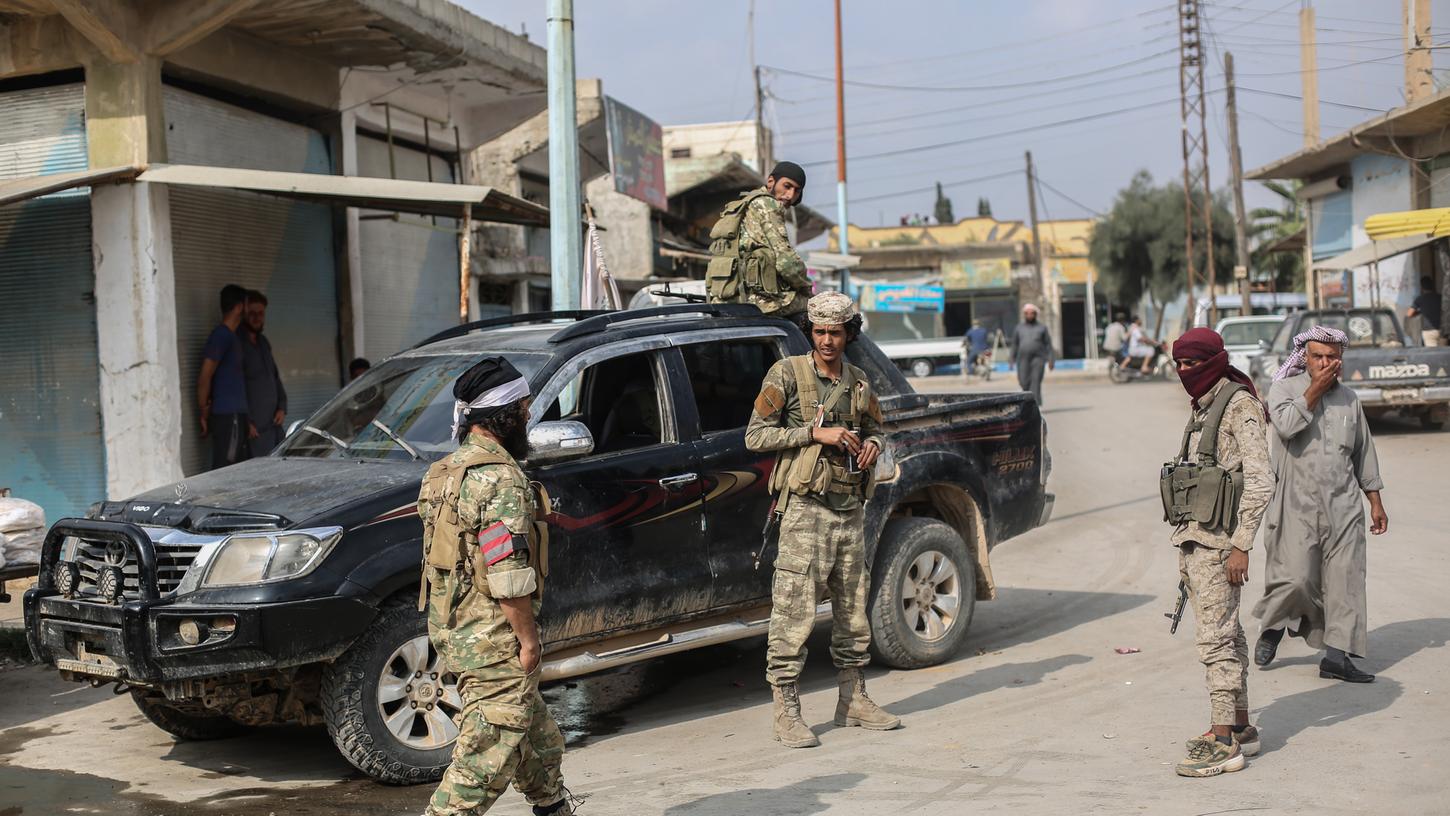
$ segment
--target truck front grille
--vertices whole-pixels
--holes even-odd
[[[174,594],[186,573],[205,545],[201,543],[176,543],[154,542],[157,566],[157,594],[163,597]],[[99,595],[100,569],[107,565],[107,543],[76,539],[72,558],[78,569],[77,595]],[[134,554],[128,551],[124,560],[120,565],[123,577],[122,598],[135,599],[140,597],[140,570]]]

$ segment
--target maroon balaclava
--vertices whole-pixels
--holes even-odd
[[[1226,377],[1232,381],[1246,386],[1250,394],[1257,399],[1257,391],[1248,376],[1228,364],[1229,356],[1221,336],[1213,330],[1201,327],[1191,329],[1178,338],[1172,345],[1173,360],[1190,359],[1203,361],[1197,366],[1187,369],[1178,368],[1178,375],[1184,388],[1190,396],[1195,409],[1201,409],[1198,400],[1210,391],[1220,379]]]

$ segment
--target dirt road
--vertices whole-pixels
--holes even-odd
[[[1185,739],[1204,730],[1209,715],[1189,619],[1173,638],[1162,615],[1173,603],[1177,555],[1168,545],[1157,497],[1158,465],[1177,448],[1186,397],[1176,384],[1049,383],[1047,398],[1057,506],[1052,524],[998,548],[992,559],[1001,599],[978,605],[968,646],[948,665],[913,672],[871,672],[874,698],[904,718],[905,728],[889,734],[831,728],[835,677],[819,631],[804,681],[806,713],[824,743],[818,749],[790,751],[769,740],[770,698],[763,680],[763,643],[755,640],[664,660],[554,688],[548,694],[572,742],[565,766],[568,785],[587,799],[584,814],[699,814],[703,816],[979,812],[1196,814],[1230,812],[1350,814],[1447,813],[1442,748],[1450,728],[1450,691],[1443,674],[1450,621],[1443,588],[1450,575],[1450,504],[1444,497],[1450,433],[1423,433],[1407,422],[1376,425],[1392,532],[1370,543],[1370,670],[1381,675],[1373,686],[1351,686],[1317,678],[1317,656],[1287,642],[1275,667],[1249,675],[1253,716],[1264,732],[1264,752],[1241,773],[1212,780],[1181,780],[1171,772]],[[143,721],[127,698],[58,681],[52,672],[23,668],[0,676],[0,815],[82,812],[117,814],[405,814],[422,812],[430,790],[384,788],[355,776],[320,729],[273,730],[223,742],[179,744]],[[493,812],[518,816],[530,810],[512,791]],[[1256,551],[1249,595],[1258,591],[1263,554]]]

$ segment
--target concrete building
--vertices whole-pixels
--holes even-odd
[[[1399,251],[1386,257],[1388,247],[1378,248],[1365,228],[1366,218],[1386,213],[1450,206],[1450,91],[1444,91],[1369,120],[1331,138],[1246,173],[1246,178],[1296,180],[1303,182],[1299,194],[1306,210],[1305,265],[1310,306],[1387,306],[1402,313],[1418,293],[1421,276],[1438,277],[1443,294],[1445,279],[1427,245],[1432,235],[1413,248],[1402,242],[1394,246]],[[1345,258],[1353,250],[1361,253]]]
[[[747,166],[763,174],[768,172],[773,165],[774,139],[771,129],[758,125],[752,120],[729,122],[676,125],[665,128],[663,144],[666,158],[672,160],[684,160],[734,154]]]
[[[494,256],[506,254],[482,227],[474,237],[471,269],[461,270],[459,228],[466,210],[476,223],[543,232],[548,214],[524,199],[545,199],[521,181],[503,193],[476,185],[499,163],[484,146],[538,117],[544,106],[546,69],[543,49],[441,0],[201,0],[176,4],[96,0],[0,0],[0,296],[9,318],[0,323],[0,484],[42,504],[51,518],[80,513],[95,499],[125,496],[205,469],[208,452],[199,431],[194,387],[204,338],[218,320],[217,291],[228,282],[262,290],[270,297],[268,329],[290,398],[289,417],[305,417],[343,385],[345,362],[355,356],[382,358],[460,320],[461,289],[474,316],[492,299],[516,304],[526,298],[475,285]],[[523,180],[532,157],[513,158]]]
[[[988,328],[1010,331],[1018,319],[1019,306],[1016,282],[1021,276],[1038,274],[1032,255],[1032,232],[1024,222],[976,216],[948,224],[877,227],[851,226],[849,251],[863,260],[851,273],[856,286],[903,284],[941,286],[946,291],[943,311],[870,314],[873,338],[891,340],[961,336],[976,318]],[[1087,284],[1098,279],[1086,256],[1093,222],[1085,218],[1038,222],[1046,275],[1044,310],[1056,318],[1052,333],[1062,355],[1071,358],[1085,357],[1098,323],[1088,311]],[[1101,296],[1094,299],[1100,316],[1106,301]],[[831,248],[838,246],[837,231],[831,230]]]

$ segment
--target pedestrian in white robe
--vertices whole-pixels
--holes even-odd
[[[1386,531],[1389,522],[1379,495],[1383,488],[1375,448],[1363,410],[1353,390],[1339,383],[1342,355],[1349,339],[1339,330],[1317,326],[1295,338],[1295,351],[1276,375],[1267,399],[1272,427],[1271,464],[1276,477],[1275,491],[1264,517],[1266,555],[1265,594],[1253,611],[1265,627],[1255,649],[1255,662],[1263,667],[1272,661],[1285,630],[1327,654],[1320,664],[1320,677],[1369,683],[1374,677],[1356,668],[1349,658],[1367,654],[1365,513],[1361,493],[1370,505],[1371,532],[1378,535]]]

